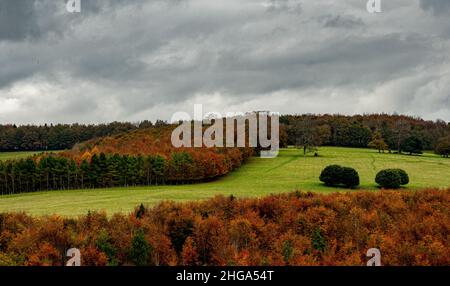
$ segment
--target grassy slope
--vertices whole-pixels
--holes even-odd
[[[44,152],[25,151],[21,152],[0,152],[0,161],[14,160],[17,159],[23,159],[34,155],[43,153]],[[63,152],[59,150],[57,151],[49,151],[45,153],[56,153]]]
[[[34,215],[51,214],[56,214],[72,216],[85,213],[89,210],[104,210],[108,212],[129,211],[141,203],[152,205],[162,200],[172,200],[181,201],[203,199],[219,194],[242,196],[260,196],[280,192],[289,192],[297,189],[306,191],[329,192],[336,192],[335,188],[327,188],[318,181],[318,177],[324,166],[331,164],[340,164],[357,168],[361,178],[361,189],[376,190],[376,186],[373,181],[377,171],[381,169],[397,167],[405,169],[410,175],[411,179],[409,188],[440,187],[450,187],[450,160],[438,157],[432,154],[426,154],[422,156],[414,156],[390,154],[379,154],[375,151],[367,149],[360,149],[329,147],[320,148],[320,157],[303,157],[300,150],[292,149],[281,150],[279,157],[272,159],[253,158],[237,171],[214,182],[191,185],[142,187],[90,190],[56,191],[14,195],[0,197],[0,212],[24,210]]]
[[[26,157],[32,156],[41,152],[0,152],[0,161],[4,161],[12,159],[28,158]]]

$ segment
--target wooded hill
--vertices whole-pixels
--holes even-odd
[[[440,139],[450,135],[450,123],[441,120],[433,121],[427,121],[420,118],[401,115],[374,114],[347,116],[341,115],[311,115],[284,115],[280,117],[280,122],[287,134],[287,144],[307,147],[324,145],[329,146],[358,147],[370,147],[393,151],[410,153],[418,149],[427,150],[434,150],[439,140]]]
[[[76,145],[72,150],[55,154],[41,154],[31,158],[12,161],[0,162],[0,194],[10,194],[43,190],[60,190],[80,188],[95,188],[160,184],[183,184],[210,180],[226,174],[238,167],[249,157],[254,153],[252,148],[174,148],[171,143],[171,134],[174,126],[167,125],[128,132],[92,140]]]
[[[439,139],[450,135],[450,124],[441,120],[431,121],[424,120],[420,118],[400,115],[374,114],[348,116],[325,114],[323,115],[284,115],[280,116],[281,130],[280,135],[281,145],[318,146],[322,145],[333,146],[360,147],[368,147],[369,143],[375,139],[382,139],[388,149],[397,151],[402,149],[402,144],[411,137],[419,139],[423,149],[434,150]],[[21,126],[11,125],[0,125],[0,151],[37,151],[71,149],[75,144],[95,138],[114,135],[124,132],[140,129],[145,129],[153,126],[160,127],[168,124],[159,120],[154,123],[146,120],[138,123],[123,123],[115,122],[108,124],[91,125],[71,124],[44,125],[40,126],[28,125]]]
[[[107,136],[133,130],[140,128],[140,126],[144,128],[148,127],[148,122],[144,122],[140,125],[125,123],[114,122],[107,124],[90,125],[74,124],[40,125],[42,126],[30,125],[17,126],[15,125],[0,125],[0,152],[23,151],[37,151],[58,150],[71,149],[76,143],[99,137]]]

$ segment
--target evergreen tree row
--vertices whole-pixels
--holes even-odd
[[[167,158],[161,155],[136,156],[115,154],[111,155],[99,154],[94,154],[90,161],[83,160],[80,164],[73,159],[57,155],[45,155],[38,157],[0,162],[0,194],[13,194],[49,190],[58,190],[96,188],[119,187],[164,184],[183,184],[207,180],[226,173],[241,164],[233,164],[228,157],[222,156],[220,160],[195,160],[192,155],[186,152],[173,153]]]

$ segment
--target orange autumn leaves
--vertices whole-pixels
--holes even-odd
[[[144,257],[145,265],[364,265],[367,261],[365,254],[369,248],[380,248],[382,265],[450,265],[450,190],[425,190],[420,191],[396,191],[354,192],[325,195],[298,192],[255,199],[239,199],[232,197],[218,197],[206,201],[181,204],[170,202],[163,202],[152,208],[141,207],[129,215],[115,214],[110,217],[103,213],[92,213],[76,218],[64,218],[57,216],[31,217],[21,213],[0,215],[0,265],[64,265],[66,259],[64,255],[68,248],[75,247],[81,250],[82,265],[133,265],[132,249],[137,233],[141,233],[149,255]]]
[[[4,161],[0,161],[0,194],[13,194],[49,190],[85,189],[155,185],[166,184],[184,184],[211,180],[224,175],[241,166],[254,152],[252,148],[174,148],[170,141],[172,126],[163,126],[134,131],[124,134],[92,140],[75,146],[72,150],[54,154],[41,154],[31,158]]]

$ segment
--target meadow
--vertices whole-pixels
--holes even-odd
[[[14,160],[19,159],[23,159],[36,155],[44,153],[56,153],[63,152],[63,150],[55,150],[51,151],[47,151],[45,152],[39,151],[28,151],[8,152],[0,152],[0,161]]]
[[[105,211],[109,214],[116,212],[129,212],[141,203],[151,206],[163,200],[173,200],[178,202],[207,199],[220,194],[241,197],[258,197],[275,193],[291,192],[296,190],[329,193],[354,190],[330,188],[323,185],[318,178],[322,169],[327,165],[336,164],[353,167],[359,172],[361,184],[358,190],[377,191],[378,189],[374,181],[375,176],[378,171],[385,168],[402,168],[410,174],[410,183],[406,189],[411,190],[432,187],[445,188],[450,186],[450,160],[428,153],[418,156],[382,153],[369,149],[346,148],[336,147],[320,147],[318,158],[311,155],[303,156],[302,151],[294,148],[282,149],[278,157],[273,159],[252,158],[239,169],[215,181],[200,184],[102,189],[52,191],[0,196],[0,212],[24,211],[33,215],[46,215],[57,214],[65,216],[74,216],[85,214],[89,211]],[[0,154],[0,158],[8,157],[13,155]],[[24,154],[14,153],[20,156]]]
[[[30,152],[24,151],[20,151],[22,152],[0,152],[0,161],[3,161],[17,159],[26,158],[42,152],[36,152],[28,151]]]

